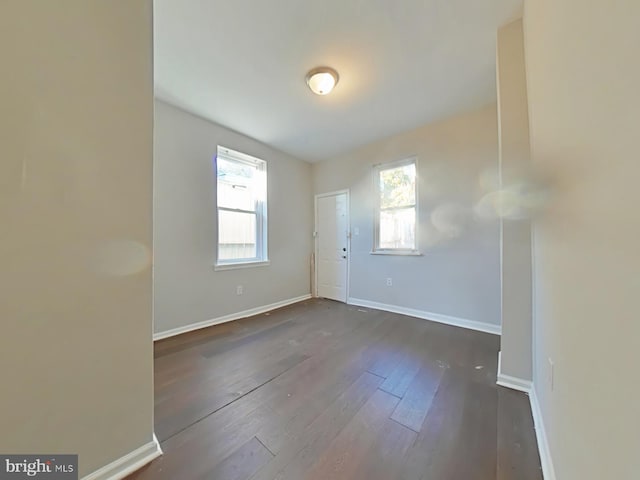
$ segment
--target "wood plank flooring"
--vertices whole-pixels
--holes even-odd
[[[314,298],[273,312],[166,339],[155,344],[155,428],[165,455],[127,478],[131,480],[165,479],[270,480],[542,480],[531,413],[526,395],[495,386],[499,337],[408,317]]]

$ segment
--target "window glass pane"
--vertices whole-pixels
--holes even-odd
[[[400,207],[415,204],[415,186],[416,178],[415,163],[410,164],[383,170],[379,172],[380,199],[380,208]]]
[[[415,207],[390,210],[380,212],[379,239],[379,248],[386,249],[415,249]]]
[[[256,215],[251,213],[233,212],[222,210],[218,210],[219,245],[218,254],[218,260],[243,259],[252,259],[257,257],[256,242]]]
[[[246,261],[259,261],[267,259],[267,175],[266,162],[242,153],[218,146],[215,163],[217,186],[218,226],[218,261],[227,264]]]
[[[217,162],[217,186],[218,206],[223,207],[237,209],[254,211],[256,207],[256,194],[258,190],[256,184],[259,177],[257,167],[238,162],[231,161],[218,157]]]

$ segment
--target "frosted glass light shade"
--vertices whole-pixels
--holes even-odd
[[[310,71],[307,75],[306,80],[309,87],[316,95],[326,95],[332,91],[338,81],[338,75],[336,71],[328,67],[320,67]]]

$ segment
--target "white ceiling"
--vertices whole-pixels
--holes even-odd
[[[485,105],[495,100],[495,39],[497,27],[518,16],[521,11],[521,0],[185,0],[154,0],[156,95],[161,99],[256,139],[299,158],[313,162],[334,156],[375,140],[466,110]],[[332,66],[340,73],[340,82],[329,96],[315,96],[305,85],[305,75],[309,69],[322,65]]]

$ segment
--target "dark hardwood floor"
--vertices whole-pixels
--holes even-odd
[[[128,478],[132,480],[163,479],[266,480],[542,480],[529,402],[525,395],[495,385],[499,337],[381,311],[371,310],[314,298],[264,315],[231,322],[155,343],[155,429],[165,454]]]

